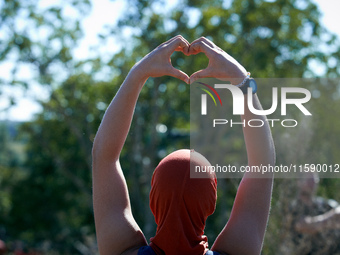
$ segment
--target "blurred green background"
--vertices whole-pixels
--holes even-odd
[[[117,20],[100,31],[99,43],[86,58],[76,57],[74,52],[87,28],[80,23],[91,11],[90,0],[59,1],[56,5],[52,1],[43,8],[39,7],[39,1],[29,0],[1,0],[0,5],[1,21],[0,62],[14,64],[9,74],[4,67],[1,71],[0,95],[11,103],[1,113],[4,117],[16,103],[16,97],[7,91],[19,91],[39,104],[42,110],[28,122],[0,121],[0,238],[6,242],[10,254],[21,249],[26,253],[37,254],[97,254],[91,194],[91,150],[93,140],[105,110],[132,66],[145,55],[161,43],[180,33],[190,42],[204,35],[240,62],[257,78],[319,77],[311,67],[312,62],[324,70],[323,77],[339,78],[339,39],[320,24],[320,13],[316,5],[309,0],[253,0],[221,1],[186,0],[173,2],[158,0],[126,0]],[[160,159],[173,150],[190,147],[190,127],[189,86],[171,76],[148,80],[140,95],[129,135],[121,155],[121,161],[128,184],[134,216],[148,239],[154,235],[156,226],[148,205],[148,196],[152,172]],[[312,122],[303,122],[298,128],[283,131],[279,128],[273,130],[274,139],[277,144],[277,163],[338,163],[340,147],[340,103],[339,84],[335,82],[312,87],[313,103],[310,111],[317,113]],[[289,234],[284,226],[287,209],[296,196],[296,180],[275,180],[272,209],[262,254],[280,254],[278,247]],[[230,213],[239,180],[233,179],[219,180],[219,198],[215,214],[208,219],[206,233],[210,239],[210,245],[224,226]],[[208,60],[203,54],[187,57],[176,51],[172,57],[173,65],[189,74],[206,67]],[[244,162],[244,144],[241,130],[232,130],[228,135],[230,162]],[[340,180],[334,179],[320,179],[318,196],[340,201]],[[30,79],[26,79],[19,71],[22,66],[29,69]],[[110,54],[100,55],[103,46],[115,49]]]

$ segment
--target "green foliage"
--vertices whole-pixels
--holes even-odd
[[[73,61],[72,52],[74,47],[83,34],[80,27],[80,23],[82,16],[87,15],[90,9],[90,0],[61,1],[59,5],[50,5],[44,8],[42,1],[27,0],[27,1],[14,0],[12,1],[3,1],[0,5],[0,16],[1,20],[0,27],[2,31],[0,45],[0,62],[9,62],[14,64],[9,78],[0,80],[0,94],[5,86],[13,86],[20,87],[25,90],[30,89],[31,82],[37,82],[42,85],[54,85],[56,81],[56,75],[60,74],[61,70],[69,75],[69,67]],[[21,68],[30,68],[30,78],[22,78]],[[66,9],[73,12],[74,17],[67,14]],[[15,104],[15,98],[13,97],[13,104]]]
[[[19,141],[26,146],[24,164],[19,160],[0,164],[0,226],[4,227],[9,241],[22,240],[29,246],[42,250],[47,241],[49,251],[57,251],[61,254],[84,254],[77,244],[81,243],[91,247],[86,238],[94,236],[91,195],[91,152],[92,142],[106,108],[132,66],[145,55],[161,43],[180,33],[190,41],[203,36],[210,38],[220,47],[234,57],[258,78],[314,77],[308,65],[313,59],[326,65],[326,76],[338,76],[339,52],[324,53],[320,46],[324,44],[335,45],[335,38],[319,24],[320,12],[310,0],[288,1],[238,0],[228,4],[224,1],[200,1],[196,0],[180,1],[172,7],[164,8],[164,1],[128,0],[125,14],[115,26],[109,27],[101,37],[103,42],[112,36],[123,48],[107,62],[95,58],[76,63],[72,56],[72,49],[82,34],[79,24],[81,17],[64,17],[63,7],[52,7],[42,12],[37,6],[37,1],[4,1],[1,7],[2,28],[12,31],[0,46],[0,60],[6,60],[11,52],[16,52],[15,63],[28,63],[38,68],[37,80],[43,85],[50,84],[51,95],[47,102],[41,102],[44,111],[31,122],[21,125]],[[149,208],[148,197],[152,172],[160,159],[173,150],[190,147],[189,133],[190,129],[189,86],[171,77],[162,77],[148,80],[139,98],[130,132],[122,153],[121,162],[129,187],[134,216],[148,238],[155,234],[155,225]],[[293,161],[289,156],[298,146],[303,140],[301,134],[309,134],[309,142],[301,150],[308,154],[308,159],[325,162],[335,162],[340,148],[335,142],[339,132],[338,120],[330,119],[324,112],[339,113],[339,86],[335,83],[313,87],[314,94],[320,93],[320,97],[314,97],[311,111],[316,117],[312,125],[306,124],[305,128],[284,133],[279,129],[273,129],[274,138],[277,143],[278,162]],[[219,197],[215,214],[208,219],[206,232],[212,242],[223,227],[230,213],[239,180],[219,180]],[[281,210],[295,194],[284,192],[285,182],[279,181],[274,193],[273,209],[268,232],[280,238]],[[229,144],[227,163],[244,162],[245,149],[241,130],[234,129],[224,135],[224,141]],[[171,59],[174,66],[189,74],[206,67],[208,60],[203,54],[188,57],[176,51]],[[334,190],[340,183],[336,180],[322,180],[319,194],[339,199]],[[274,254],[280,239],[274,238],[265,242],[264,254]],[[72,1],[80,13],[87,13],[88,1]],[[29,30],[38,31],[45,28],[49,31],[47,38],[35,38]],[[0,153],[1,163],[10,155],[9,143],[3,143],[5,149]],[[66,79],[60,79],[58,69],[52,69],[52,63],[58,63],[66,74]],[[15,23],[19,18],[27,21],[28,29],[18,29]],[[265,106],[269,104],[266,99],[270,93],[263,90],[259,95]],[[101,75],[103,68],[108,68],[112,74],[104,79]],[[12,84],[20,83],[14,74]],[[91,71],[85,72],[85,66],[90,66]],[[285,145],[295,144],[287,150]]]
[[[28,136],[27,149],[27,160],[24,166],[27,176],[15,182],[12,187],[14,191],[11,197],[12,206],[9,213],[10,217],[6,224],[10,236],[24,240],[32,246],[39,246],[43,241],[48,240],[53,243],[52,247],[65,254],[75,250],[74,244],[75,240],[82,240],[83,229],[92,234],[94,230],[92,210],[91,189],[91,148],[94,135],[104,111],[104,106],[98,107],[103,99],[103,86],[107,89],[106,83],[95,83],[87,74],[80,74],[69,78],[56,90],[51,95],[50,102],[42,104],[46,110],[32,123],[25,123],[21,128],[21,132]]]

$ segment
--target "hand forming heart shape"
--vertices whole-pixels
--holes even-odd
[[[178,35],[163,43],[156,48],[135,65],[135,69],[146,79],[149,77],[158,77],[166,75],[172,76],[191,84],[198,79],[202,78],[211,77],[222,79],[227,79],[234,84],[240,83],[246,76],[247,72],[244,67],[228,54],[218,47],[211,41],[204,37],[197,39],[190,44],[187,40],[180,35]],[[189,77],[186,73],[173,67],[170,58],[174,51],[182,51],[186,56],[195,55],[202,52],[208,57],[209,62],[207,67],[194,73]]]

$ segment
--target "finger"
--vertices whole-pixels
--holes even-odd
[[[183,35],[178,35],[178,37],[184,40],[187,44],[188,45],[190,45],[189,41],[182,36]]]
[[[189,56],[189,49],[190,45],[184,47],[180,46],[179,47],[175,49],[175,51],[179,51],[186,55],[187,56]]]
[[[204,78],[211,77],[211,74],[209,70],[207,69],[202,69],[204,70],[200,70],[196,72],[190,76],[190,84],[194,83],[197,80],[201,78]]]
[[[184,53],[188,53],[190,45],[186,44],[185,45],[181,44],[173,51],[182,51]]]
[[[162,48],[168,48],[168,54],[170,55],[175,51],[181,51],[186,55],[188,55],[189,47],[190,45],[188,41],[181,35],[178,35],[174,37],[163,43],[156,48],[164,47]]]
[[[173,40],[167,45],[168,51],[168,52],[170,55],[175,51],[182,51],[184,54],[188,54],[190,45],[187,40],[186,40],[181,36]]]
[[[178,35],[161,44],[156,48],[162,47],[166,47],[173,44],[174,43],[178,42],[178,40],[179,40],[184,42],[186,47],[176,47],[178,48],[177,51],[183,51],[183,49],[189,48],[190,44],[182,35]],[[175,51],[174,49],[172,52]],[[186,49],[185,51],[187,51]]]
[[[177,36],[171,38],[167,41],[162,43],[157,47],[159,47],[169,44],[169,43],[179,37],[183,37],[181,35],[177,35]]]
[[[203,37],[203,36],[193,41],[191,44],[193,44],[197,42],[203,41],[212,48],[215,48],[216,46],[213,42],[205,37]]]
[[[171,67],[171,68],[168,75],[178,78],[178,79],[182,80],[188,84],[189,84],[189,76],[185,73],[173,67]]]
[[[190,45],[189,50],[189,54],[191,54],[195,55],[201,52],[205,53],[208,58],[212,57],[213,52],[214,52],[213,48],[212,48],[207,44],[203,41],[199,41]]]
[[[180,40],[185,43],[185,46],[188,47],[190,46],[190,44],[184,37],[180,36],[176,38],[169,43],[169,45],[173,43],[176,43],[176,40]]]

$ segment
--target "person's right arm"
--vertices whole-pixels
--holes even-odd
[[[96,233],[99,251],[101,255],[124,254],[136,254],[139,247],[148,245],[141,230],[135,220],[132,214],[126,181],[119,160],[120,154],[125,142],[131,123],[139,94],[146,80],[150,77],[158,77],[166,75],[174,76],[188,83],[189,78],[186,74],[176,69],[172,66],[170,57],[174,51],[181,51],[186,55],[189,47],[188,42],[181,36],[176,36],[159,46],[147,55],[132,68],[106,111],[95,138],[92,151],[93,164],[92,168],[93,186],[93,202]]]
[[[260,254],[261,250],[268,218],[272,191],[273,175],[267,175],[266,178],[257,178],[262,176],[254,176],[254,174],[246,173],[243,178],[239,186],[229,221],[219,235],[212,247],[213,250],[231,255],[243,255]],[[190,77],[190,84],[199,78],[212,77],[229,80],[234,84],[239,84],[245,78],[247,73],[244,67],[233,58],[207,39],[203,37],[194,41],[190,47],[189,53],[194,54],[204,52],[209,59],[209,63],[206,69],[198,71]],[[243,129],[247,152],[249,166],[270,165],[275,165],[275,151],[270,129],[265,116],[261,116],[255,115],[249,111],[247,104],[246,95],[245,98],[245,112],[241,119],[247,123],[249,119],[261,119],[265,124],[261,127],[252,128],[246,125]],[[253,96],[253,104],[256,109],[262,109],[256,93]]]

